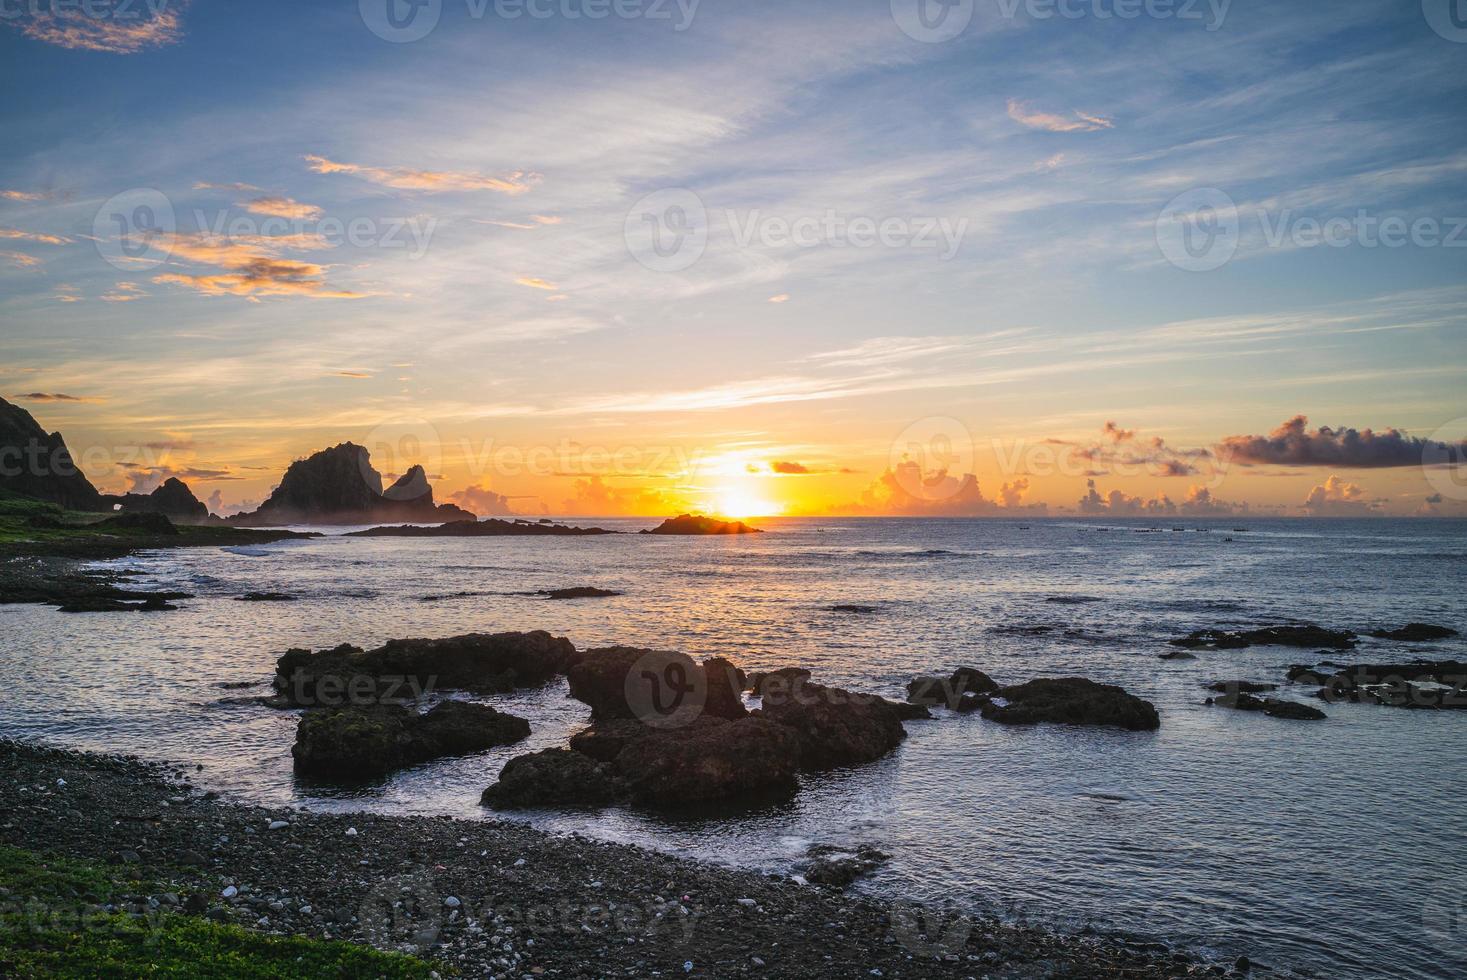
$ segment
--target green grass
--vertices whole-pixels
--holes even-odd
[[[0,977],[212,978],[427,978],[435,967],[426,961],[340,942],[263,935],[232,926],[158,909],[140,917],[106,912],[102,907],[122,896],[150,891],[147,885],[117,880],[107,869],[8,847],[0,849]]]

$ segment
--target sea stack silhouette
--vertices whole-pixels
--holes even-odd
[[[60,433],[47,433],[26,410],[0,398],[0,489],[54,503],[70,510],[83,511],[110,510],[95,487],[75,464]]]
[[[388,522],[435,523],[477,519],[477,515],[450,504],[436,505],[425,470],[416,464],[384,491],[382,475],[372,466],[368,449],[348,441],[291,464],[275,491],[258,510],[229,518],[230,523],[245,526],[276,526],[292,524],[376,524]]]

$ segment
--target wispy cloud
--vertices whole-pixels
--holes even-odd
[[[1113,123],[1109,119],[1075,110],[1072,116],[1067,116],[1030,109],[1026,103],[1012,99],[1007,104],[1008,115],[1011,119],[1029,128],[1057,133],[1090,132],[1113,128]]]
[[[235,192],[257,192],[263,189],[251,184],[239,182],[229,183],[219,183],[199,181],[192,185],[194,190],[209,190]]]
[[[134,282],[123,281],[117,283],[113,289],[100,297],[103,301],[121,303],[128,302],[147,296],[146,292]]]
[[[323,213],[322,209],[316,206],[299,202],[288,197],[278,196],[270,196],[251,200],[240,205],[246,210],[252,213],[296,220],[312,221],[320,218]]]
[[[399,167],[378,167],[332,161],[319,155],[306,155],[305,158],[313,172],[321,174],[348,174],[368,181],[397,189],[439,192],[448,191],[492,191],[508,194],[523,194],[541,180],[539,174],[517,171],[498,177],[466,172],[436,171]]]
[[[160,5],[156,8],[127,0],[91,0],[86,4],[75,7],[55,5],[49,10],[32,7],[27,15],[10,22],[24,35],[35,40],[67,49],[119,54],[133,54],[178,43],[183,37],[181,10],[188,0],[176,0],[171,10]]]
[[[32,268],[40,265],[40,260],[27,254],[13,251],[4,250],[0,250],[0,260],[7,261],[18,267],[25,268]]]
[[[554,283],[541,278],[531,277],[521,277],[515,280],[518,285],[554,292],[560,288]]]
[[[0,239],[25,241],[44,244],[59,245],[69,244],[73,241],[67,238],[43,233],[29,232],[17,229],[0,227]]]
[[[255,299],[267,296],[300,296],[324,299],[356,299],[364,297],[367,293],[331,288],[324,279],[325,267],[317,264],[284,259],[256,257],[236,266],[229,273],[196,275],[177,273],[166,273],[153,277],[155,283],[180,285],[211,296],[235,295]]]
[[[63,393],[31,392],[17,396],[21,399],[38,402],[96,403],[104,399],[87,396],[77,396]]]
[[[26,192],[10,189],[0,190],[0,199],[19,202],[38,202],[44,200],[47,196],[41,193]]]

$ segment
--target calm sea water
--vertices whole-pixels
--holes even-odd
[[[1467,628],[1467,522],[1249,521],[1247,525],[1129,523],[793,519],[763,521],[770,534],[738,538],[655,538],[416,540],[329,538],[261,547],[148,554],[110,565],[145,569],[147,583],[199,594],[176,614],[67,616],[43,607],[0,607],[0,732],[74,746],[202,765],[199,782],[260,803],[491,819],[476,801],[510,755],[563,743],[588,714],[560,685],[491,701],[532,721],[530,743],[401,772],[375,787],[335,793],[295,782],[288,755],[297,715],[224,700],[265,691],[275,656],[289,646],[373,645],[394,637],[545,628],[584,647],[622,643],[728,657],[748,668],[809,665],[820,680],[895,697],[914,673],[977,665],[1003,682],[1075,674],[1122,685],[1159,705],[1162,730],[1146,734],[1050,727],[1011,730],[971,716],[908,724],[910,738],[896,754],[871,766],[807,779],[793,802],[733,817],[672,819],[624,808],[597,815],[538,813],[520,817],[552,831],[578,831],[724,863],[788,872],[811,843],[877,843],[895,858],[860,888],[884,898],[907,897],[1071,928],[1091,925],[1333,978],[1467,976],[1467,714],[1333,705],[1326,723],[1297,723],[1203,706],[1208,681],[1275,681],[1310,652],[1273,648],[1200,652],[1198,661],[1161,662],[1166,640],[1195,628],[1305,621],[1360,630],[1418,620]],[[1350,659],[1467,657],[1467,640],[1421,646],[1365,639]],[[580,585],[624,590],[625,597],[572,604],[506,594]],[[247,590],[289,591],[302,601],[275,605],[231,601]],[[876,604],[875,616],[831,613],[834,603]],[[636,530],[650,521],[602,521],[602,525]]]

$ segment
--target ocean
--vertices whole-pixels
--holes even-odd
[[[1236,679],[1280,683],[1289,664],[1315,661],[1313,651],[1270,647],[1198,652],[1197,661],[1161,661],[1168,640],[1196,629],[1304,621],[1360,631],[1418,621],[1467,629],[1467,522],[1422,520],[1034,521],[807,518],[756,521],[768,534],[715,538],[649,537],[414,539],[328,537],[263,546],[148,553],[102,565],[143,571],[139,583],[198,595],[171,614],[64,615],[44,606],[1,606],[0,734],[198,766],[197,784],[266,805],[527,820],[544,829],[630,842],[701,860],[790,874],[810,844],[876,844],[893,860],[855,887],[879,899],[928,901],[952,914],[992,915],[1070,930],[1093,928],[1328,978],[1467,976],[1467,711],[1419,711],[1314,701],[1287,684],[1281,694],[1323,706],[1329,720],[1307,724],[1205,705],[1207,683]],[[1162,729],[1145,733],[1049,726],[1010,729],[968,714],[906,724],[910,736],[895,754],[868,766],[806,778],[792,801],[723,815],[665,815],[623,807],[592,813],[489,814],[477,801],[510,756],[564,743],[589,715],[559,684],[486,700],[531,721],[530,741],[476,756],[431,763],[349,791],[302,783],[292,776],[290,750],[297,716],[248,701],[267,691],[275,657],[289,647],[372,646],[391,638],[534,629],[568,637],[580,648],[622,644],[728,657],[745,668],[809,666],[818,681],[900,699],[911,676],[974,665],[1003,683],[1076,674],[1120,686],[1158,705]],[[1340,662],[1467,658],[1467,636],[1425,645],[1366,639]],[[559,603],[512,593],[586,585],[623,591],[618,598]],[[236,603],[246,591],[290,592],[295,603]],[[576,521],[634,532],[655,520]],[[849,602],[877,607],[871,615],[830,611]]]

